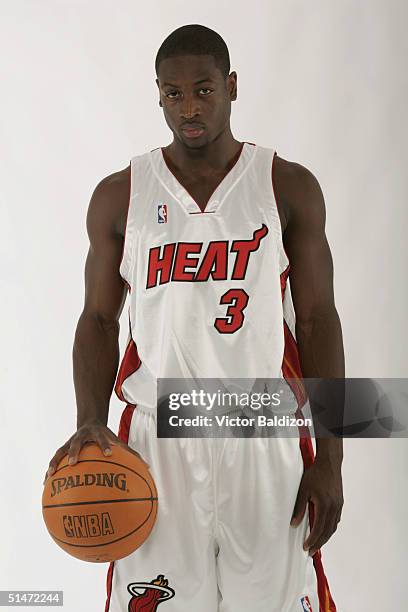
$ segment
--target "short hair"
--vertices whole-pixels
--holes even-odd
[[[214,57],[215,63],[225,78],[229,75],[230,69],[230,61],[229,52],[226,44],[222,37],[215,31],[205,26],[197,24],[188,24],[180,27],[173,31],[162,43],[157,53],[155,61],[155,69],[157,77],[160,62],[165,59],[185,55],[210,55]]]

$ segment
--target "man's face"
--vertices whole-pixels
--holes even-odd
[[[157,83],[160,94],[160,102],[163,109],[166,122],[176,138],[185,146],[189,148],[201,148],[213,141],[229,126],[231,107],[231,101],[236,99],[236,75],[234,71],[225,79],[216,65],[213,57],[209,55],[186,55],[178,57],[165,59],[160,62]]]

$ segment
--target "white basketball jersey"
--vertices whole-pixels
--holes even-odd
[[[115,385],[119,398],[128,403],[121,418],[118,436],[149,463],[159,494],[158,518],[148,544],[110,565],[107,582],[108,594],[106,609],[115,612],[130,608],[129,592],[136,606],[142,595],[131,589],[136,585],[157,586],[152,578],[166,574],[174,596],[168,610],[217,610],[221,594],[227,610],[246,611],[253,601],[259,610],[335,610],[318,550],[312,558],[301,548],[313,521],[313,508],[304,514],[301,526],[294,530],[289,523],[303,470],[313,464],[314,450],[307,426],[301,425],[287,440],[281,431],[257,431],[241,440],[221,435],[216,441],[202,436],[157,436],[157,391],[166,398],[156,379],[193,379],[193,383],[177,380],[174,388],[204,386],[237,380],[263,392],[266,379],[275,379],[289,393],[289,408],[304,415],[305,398],[295,337],[295,316],[288,283],[289,262],[283,246],[281,226],[273,186],[274,150],[245,142],[237,161],[212,194],[204,212],[170,171],[160,147],[131,159],[131,191],[120,272],[130,291],[128,342]],[[242,485],[243,473],[250,486],[250,496]],[[217,579],[221,572],[222,584],[218,590]],[[216,560],[216,547],[224,552]]]
[[[275,151],[244,141],[239,158],[212,194],[203,213],[193,198],[170,171],[160,147],[131,159],[131,190],[120,274],[128,285],[130,293],[128,342],[115,385],[119,398],[129,403],[154,407],[157,378],[273,378],[301,376],[295,338],[293,306],[287,281],[289,262],[283,246],[281,226],[272,181],[272,167]]]

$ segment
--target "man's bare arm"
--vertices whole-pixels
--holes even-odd
[[[310,171],[300,165],[278,158],[275,162],[275,179],[278,203],[282,205],[285,213],[284,245],[290,262],[289,278],[296,317],[296,335],[303,378],[344,379],[344,355],[341,325],[335,305],[333,285],[333,264],[330,250],[325,233],[325,203],[319,183]],[[315,508],[315,519],[312,531],[304,545],[313,554],[332,536],[340,519],[343,502],[341,475],[341,465],[343,454],[342,438],[316,438],[316,458],[312,468],[306,471],[301,483],[293,514],[293,524],[298,525],[303,517],[308,501],[313,501]]]
[[[106,178],[98,184],[91,198],[87,216],[87,227],[90,244],[85,266],[85,303],[76,328],[73,350],[73,365],[77,410],[77,430],[71,438],[57,450],[50,462],[46,477],[54,472],[60,460],[68,453],[70,464],[76,463],[81,448],[88,441],[96,442],[107,455],[111,453],[110,443],[114,443],[125,447],[139,457],[139,453],[129,448],[107,427],[109,404],[119,363],[119,320],[126,298],[127,288],[119,273],[129,196],[129,168]]]
[[[129,194],[128,186],[120,172],[103,180],[96,188],[92,196],[87,215],[87,227],[90,244],[85,266],[85,304],[76,329],[73,351],[73,363],[74,381],[77,404],[77,427],[91,420],[97,420],[107,424],[109,405],[119,361],[119,318],[123,308],[127,292],[126,287],[119,273],[119,269],[123,247],[123,238],[119,221],[126,208]]]
[[[276,161],[275,180],[279,205],[283,206],[285,215],[284,244],[290,263],[289,277],[296,318],[296,335],[302,372],[304,378],[336,378],[343,379],[345,374],[344,354],[341,325],[335,305],[333,283],[333,262],[325,231],[326,216],[324,198],[319,184],[313,174],[301,165],[278,158]],[[328,446],[326,440],[317,439],[318,453],[322,454],[340,446],[341,440]]]

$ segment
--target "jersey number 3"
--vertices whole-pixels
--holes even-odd
[[[233,333],[242,327],[244,319],[243,311],[247,306],[249,298],[248,294],[242,289],[230,289],[220,297],[220,304],[227,304],[228,306],[226,313],[226,317],[219,317],[215,319],[214,324],[215,327],[219,333]]]

